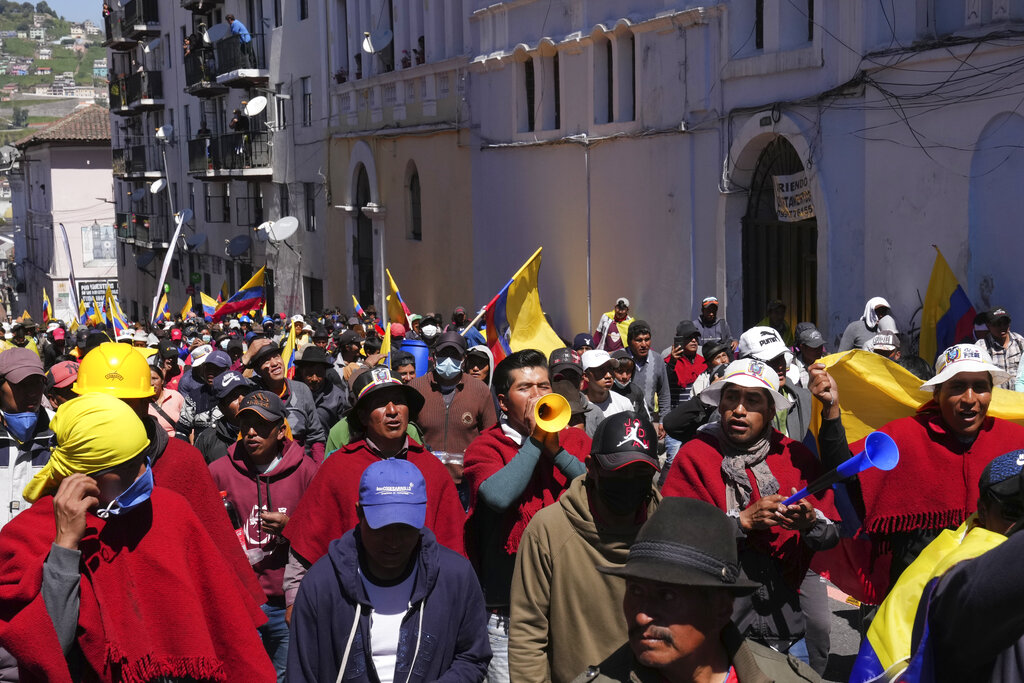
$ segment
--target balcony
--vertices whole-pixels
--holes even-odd
[[[262,34],[251,34],[251,41],[243,44],[238,36],[232,34],[218,41],[214,44],[216,67],[216,83],[235,88],[247,88],[259,85],[266,85],[269,75]]]
[[[226,134],[208,138],[199,138],[189,141],[189,174],[194,177],[214,179],[236,177],[270,176],[272,172],[272,144],[271,133],[267,131],[252,131]]]
[[[123,4],[123,16],[121,28],[122,33],[126,38],[138,40],[149,37],[159,36],[161,32],[158,7],[158,0],[129,0]]]
[[[229,90],[228,86],[218,83],[216,79],[216,71],[215,52],[212,47],[194,48],[184,59],[186,85],[184,91],[197,97],[210,97],[224,94]]]
[[[125,242],[135,244],[142,248],[159,249],[169,246],[174,223],[168,213],[146,213],[136,212],[127,214],[121,213],[115,214],[115,234],[117,238]]]
[[[123,116],[136,114],[129,105],[127,86],[127,78],[123,77],[118,78],[110,78],[108,89],[109,97],[109,106],[111,113],[117,114]]]
[[[151,141],[146,143],[132,145],[127,148],[125,158],[125,178],[141,178],[155,179],[162,176],[162,161],[159,151]]]
[[[120,179],[124,179],[127,175],[127,159],[128,155],[126,150],[122,148],[114,148],[112,151],[112,175]]]
[[[162,109],[164,105],[162,82],[162,74],[158,71],[142,71],[131,74],[126,80],[126,96],[128,108],[134,112],[149,110]]]
[[[205,12],[214,7],[223,5],[223,0],[181,0],[180,4],[182,8],[192,11],[201,12]]]
[[[116,51],[125,51],[133,49],[137,42],[135,39],[129,38],[124,35],[122,28],[123,11],[119,9],[115,9],[111,8],[104,18],[105,32],[105,39],[102,45]]]
[[[129,243],[134,243],[136,234],[135,230],[135,226],[130,213],[116,212],[114,225],[115,229],[115,237],[119,240]]]

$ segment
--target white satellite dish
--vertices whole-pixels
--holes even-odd
[[[205,234],[200,233],[196,233],[185,238],[185,244],[188,249],[193,250],[197,249],[205,243],[207,238]]]
[[[251,247],[252,239],[247,235],[240,235],[229,240],[225,249],[225,254],[232,258],[237,258],[246,252]]]
[[[156,139],[161,140],[170,140],[173,134],[173,126],[170,124],[166,124],[157,129],[155,135]]]
[[[243,109],[243,113],[248,117],[254,117],[263,112],[267,105],[267,98],[263,95],[254,97],[246,103]]]
[[[266,242],[269,238],[268,233],[272,223],[271,221],[265,221],[256,227],[254,230],[257,241]]]
[[[205,43],[206,42],[215,43],[228,36],[231,31],[229,25],[224,23],[218,23],[208,29],[203,37]]]
[[[165,178],[160,178],[153,182],[150,186],[149,191],[153,194],[157,194],[163,190],[167,186],[167,182]]]
[[[389,29],[382,29],[371,34],[368,32],[364,32],[364,38],[362,42],[362,48],[364,52],[375,54],[379,52],[389,45],[393,38],[393,32]]]
[[[295,234],[299,225],[298,219],[292,216],[286,216],[273,223],[267,230],[268,239],[273,243],[283,242]]]
[[[152,262],[156,256],[156,251],[142,251],[136,255],[136,263],[139,268],[144,268]]]
[[[148,54],[153,52],[161,43],[161,37],[156,37],[151,41],[143,46],[143,51]]]

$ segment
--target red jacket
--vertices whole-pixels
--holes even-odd
[[[371,464],[380,460],[379,456],[368,447],[365,440],[360,440],[337,450],[325,461],[312,481],[284,532],[294,551],[311,564],[326,554],[328,544],[356,526],[358,522],[356,507],[359,497],[359,483],[364,470]],[[439,543],[465,556],[463,537],[465,516],[451,475],[438,458],[410,438],[405,458],[419,468],[425,479],[427,491],[427,508],[425,526],[433,531]]]
[[[710,503],[727,512],[726,487],[721,468],[724,459],[714,436],[700,433],[695,438],[684,444],[674,459],[662,490],[664,496],[690,497]],[[779,483],[779,493],[787,497],[793,488],[799,490],[822,474],[821,466],[815,456],[802,444],[772,429],[772,442],[765,462]],[[786,579],[794,586],[799,586],[814,554],[800,539],[800,532],[776,526],[768,529],[747,532],[747,540],[750,547],[761,550],[779,561]],[[810,497],[812,504],[830,520],[839,520],[831,489]],[[750,504],[761,498],[756,480],[751,471],[746,470],[752,489]]]
[[[227,492],[227,497],[237,510],[242,523],[241,529],[246,540],[247,548],[253,549],[260,548],[268,555],[253,567],[268,598],[278,602],[283,600],[282,580],[288,559],[288,541],[282,537],[269,535],[261,530],[260,512],[265,509],[292,515],[317,471],[317,464],[305,454],[303,445],[291,439],[284,441],[282,459],[269,475],[261,475],[251,466],[238,440],[228,448],[227,457],[220,458],[210,465],[210,471],[219,490]]]
[[[153,459],[153,474],[156,485],[170,489],[184,497],[211,537],[227,563],[232,567],[258,604],[266,603],[266,597],[254,574],[233,530],[219,493],[205,461],[199,451],[188,443],[176,438],[167,438],[164,430],[158,430],[157,439],[162,435],[167,441],[166,447]]]

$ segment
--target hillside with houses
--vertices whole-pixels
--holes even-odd
[[[46,125],[67,114],[80,104],[97,102],[106,105],[108,69],[106,52],[102,45],[104,28],[92,21],[70,22],[56,15],[45,1],[34,4],[0,0],[0,143],[17,137],[27,128]]]

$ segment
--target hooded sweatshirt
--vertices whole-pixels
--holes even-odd
[[[890,307],[888,302],[882,297],[873,297],[867,301],[862,317],[850,323],[842,335],[838,352],[844,352],[853,349],[862,349],[867,342],[879,332],[879,319],[875,309],[880,306]]]
[[[592,662],[605,660],[627,638],[626,622],[622,618],[622,603],[626,583],[620,578],[599,573],[594,567],[622,567],[645,517],[625,528],[596,524],[589,500],[587,475],[575,478],[559,501],[538,512],[527,527],[519,546],[511,591],[511,624],[509,634],[509,667],[512,680],[569,682]],[[662,498],[653,490],[646,517],[654,513]]]
[[[316,472],[317,466],[313,460],[305,456],[303,447],[294,440],[286,439],[281,452],[281,459],[269,472],[262,474],[252,465],[240,441],[228,448],[227,457],[221,458],[210,465],[210,472],[220,491],[224,491],[240,516],[247,549],[262,549],[267,556],[253,566],[270,603],[284,605],[282,581],[288,558],[288,540],[282,536],[272,536],[261,530],[260,512],[264,510],[283,512],[291,516]]]
[[[483,680],[491,655],[486,626],[487,616],[481,591],[472,567],[466,559],[437,543],[432,532],[424,527],[415,559],[417,565],[409,609],[401,624],[394,680],[412,683],[421,681],[474,682]],[[378,680],[372,659],[370,625],[373,608],[361,577],[359,557],[363,552],[357,526],[329,544],[327,554],[312,566],[302,583],[293,609],[288,657],[289,682],[300,683],[335,680],[342,669],[345,682],[374,682]]]

